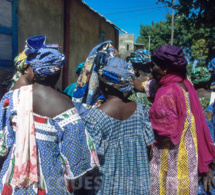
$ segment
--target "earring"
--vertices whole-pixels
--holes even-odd
[[[105,91],[108,91],[108,89],[109,88],[105,87]]]
[[[166,74],[167,70],[165,70],[163,71],[166,76]]]

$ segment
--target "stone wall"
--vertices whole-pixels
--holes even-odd
[[[122,59],[124,59],[128,56],[129,56],[131,52],[134,52],[134,34],[120,34],[119,37],[119,53]]]

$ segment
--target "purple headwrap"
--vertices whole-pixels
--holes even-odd
[[[151,58],[153,59],[151,60],[157,64],[157,65],[162,66],[167,66],[174,69],[183,69],[186,67],[187,63],[187,61],[181,48],[171,45],[165,45],[155,50],[154,51]]]

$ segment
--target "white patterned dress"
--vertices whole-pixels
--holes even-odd
[[[68,190],[72,179],[78,178],[88,171],[94,168],[95,162],[93,159],[94,151],[92,151],[93,144],[79,117],[75,108],[70,109],[53,118],[49,118],[35,114],[33,113],[36,139],[36,149],[38,166],[38,173],[39,181],[25,188],[19,188],[13,184],[12,179],[14,174],[14,166],[16,159],[15,153],[16,147],[16,138],[17,111],[18,98],[20,94],[20,90],[14,90],[6,94],[0,103],[0,156],[7,156],[0,174],[0,190],[1,194],[5,194],[2,192],[7,192],[7,195],[18,194],[22,194],[35,195],[39,194],[56,195],[72,194]]]

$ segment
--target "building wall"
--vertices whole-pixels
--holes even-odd
[[[119,40],[115,38],[120,34],[117,30],[103,19],[91,10],[84,4],[79,0],[71,0],[70,9],[70,50],[69,61],[68,84],[74,83],[77,79],[77,75],[75,73],[76,66],[80,63],[86,60],[87,57],[92,48],[98,44],[99,44],[99,32],[101,31],[105,33],[105,40],[111,40],[114,42]],[[60,51],[63,52],[64,34],[64,0],[18,0],[18,52],[23,51],[25,44],[25,40],[29,37],[39,35],[47,35],[47,43],[56,43],[62,46]],[[62,89],[62,75],[57,85],[58,88]]]
[[[63,52],[64,34],[64,0],[19,0],[18,3],[18,51],[19,53],[23,51],[25,44],[25,40],[29,37],[40,35],[47,35],[47,43],[55,43],[61,45],[61,52]],[[62,77],[58,82],[57,87],[61,88]]]
[[[114,27],[113,27],[96,14],[82,3],[81,1],[77,0],[71,0],[70,15],[71,13],[70,20],[70,47],[69,70],[69,79],[68,83],[70,84],[76,81],[77,80],[77,76],[75,73],[76,66],[80,63],[85,61],[88,55],[92,48],[98,44],[99,44],[99,32],[101,31],[105,33],[105,40],[111,40],[115,43],[115,35],[116,31]],[[118,36],[118,32],[117,30],[117,34]]]
[[[122,59],[124,59],[128,56],[129,56],[131,52],[134,52],[134,34],[120,34],[119,37],[119,53]]]

